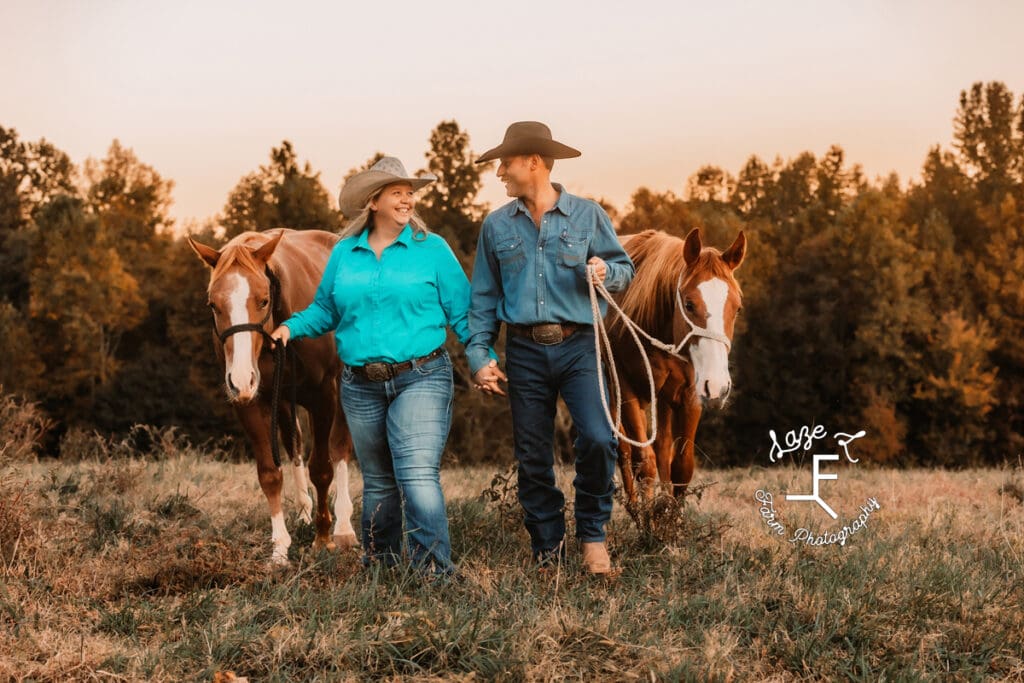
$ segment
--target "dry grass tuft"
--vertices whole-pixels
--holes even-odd
[[[521,524],[522,514],[520,505],[517,496],[518,484],[517,486],[518,468],[514,462],[506,471],[495,473],[488,487],[481,492],[480,499],[486,503],[497,512],[503,523],[508,526],[515,526]]]
[[[35,460],[44,439],[56,424],[43,413],[36,403],[22,400],[9,394],[4,394],[2,386],[0,386],[0,443],[0,466],[11,463],[31,461]]]
[[[35,534],[26,502],[26,494],[29,485],[27,481],[18,481],[10,470],[0,470],[0,558],[5,570],[12,565],[19,551],[23,552],[33,542]]]
[[[698,504],[706,491],[717,482],[707,482],[701,484],[690,486],[682,497],[677,498],[661,489],[650,499],[640,498],[634,503],[629,503],[620,487],[616,492],[616,500],[628,514],[641,538],[667,546],[678,546],[685,542],[701,543],[718,538],[730,527],[725,523],[706,521],[695,528],[692,516],[687,515],[686,506],[689,501]]]

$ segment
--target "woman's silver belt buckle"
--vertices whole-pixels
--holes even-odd
[[[363,365],[363,370],[367,379],[373,382],[384,382],[392,378],[392,371],[391,364],[384,362],[374,362]]]

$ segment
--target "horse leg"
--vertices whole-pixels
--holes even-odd
[[[300,518],[303,522],[308,524],[312,522],[311,514],[313,502],[309,492],[309,475],[303,456],[301,427],[292,412],[290,405],[281,404],[279,408],[278,422],[280,426],[281,435],[292,464],[294,492],[300,508]]]
[[[633,446],[620,441],[620,453],[625,446],[629,453],[622,459],[627,462],[621,463],[624,484],[630,503],[637,503],[636,481],[641,483],[641,494],[646,500],[651,498],[657,475],[654,453],[650,446],[642,447]],[[647,414],[638,397],[624,393],[622,412],[623,426],[626,433],[631,435],[635,440],[642,442],[650,438],[646,428]]]
[[[330,440],[337,400],[336,391],[333,398],[329,397],[332,392],[328,390],[320,393],[318,403],[311,411],[313,435],[313,449],[310,461],[310,475],[317,493],[314,548],[325,548],[332,551],[336,547],[331,534],[332,520],[328,501],[330,487],[334,478],[334,471],[330,449]]]
[[[654,444],[658,477],[663,487],[668,490],[670,486],[673,457],[674,453],[673,414],[675,408],[670,401],[663,399],[660,395],[657,407],[657,438]]]
[[[271,537],[273,548],[270,560],[271,564],[278,565],[288,564],[287,555],[291,542],[291,538],[287,530],[281,505],[283,478],[282,469],[274,465],[270,442],[270,407],[261,401],[235,407],[241,425],[248,436],[254,452],[259,482],[267,501],[270,515],[272,532]]]
[[[621,437],[618,440],[618,463],[621,475],[623,487],[629,504],[635,504],[637,499],[635,481],[634,446]],[[642,421],[638,426],[633,418],[633,409],[637,400],[622,377],[620,372],[619,379],[619,384],[621,388],[621,397],[622,407],[620,427],[623,433],[638,441],[646,440],[646,436],[640,435],[643,428]]]
[[[352,434],[348,430],[348,425],[338,397],[337,382],[328,391],[331,397],[329,405],[333,408],[330,414],[331,419],[328,423],[330,431],[329,441],[330,447],[331,465],[334,469],[334,543],[336,547],[345,549],[358,547],[359,542],[352,527],[352,499],[348,489],[348,464],[352,459]]]
[[[335,522],[333,536],[336,547],[344,549],[358,547],[358,538],[352,525],[353,507],[349,489],[349,465],[353,451],[351,435],[336,393],[333,402],[336,407],[333,418],[333,424],[330,435],[330,457],[334,468],[335,494],[334,502]]]
[[[675,498],[680,498],[684,495],[695,470],[695,437],[702,411],[699,402],[689,401],[676,412],[675,427],[676,432],[683,440],[681,451],[673,460],[671,471],[672,491]]]

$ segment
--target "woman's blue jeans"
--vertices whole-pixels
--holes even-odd
[[[342,372],[341,400],[364,481],[361,526],[365,563],[377,560],[389,565],[396,564],[401,556],[403,531],[403,502],[409,556],[414,568],[431,573],[449,573],[453,571],[447,514],[439,476],[440,460],[450,429],[453,394],[452,368],[447,352],[384,382],[373,382],[359,376],[346,367]]]

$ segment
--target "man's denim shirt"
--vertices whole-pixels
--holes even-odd
[[[465,352],[474,373],[489,362],[488,349],[492,346],[502,322],[520,325],[544,323],[572,323],[592,326],[593,319],[586,277],[586,261],[596,255],[608,264],[604,285],[611,292],[623,291],[633,278],[634,266],[619,242],[608,215],[596,202],[569,194],[561,185],[553,184],[560,194],[554,207],[544,214],[539,231],[521,198],[509,203],[486,216],[480,233],[472,280],[469,320],[470,339]],[[605,314],[606,304],[601,300],[601,315]]]

